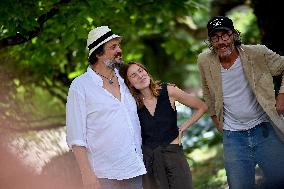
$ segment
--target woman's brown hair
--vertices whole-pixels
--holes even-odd
[[[158,97],[160,93],[161,85],[160,87],[161,82],[159,81],[154,80],[153,78],[144,65],[140,63],[132,61],[128,62],[130,63],[124,64],[120,67],[120,71],[119,71],[122,78],[124,79],[125,83],[129,89],[134,98],[135,98],[138,108],[140,108],[144,105],[143,102],[140,91],[135,88],[131,85],[129,80],[128,77],[127,72],[130,66],[135,64],[136,65],[140,67],[146,71],[150,78],[150,85],[149,87],[152,93],[155,97]]]

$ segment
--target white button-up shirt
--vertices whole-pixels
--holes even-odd
[[[121,101],[120,101],[104,88],[102,79],[89,67],[85,73],[74,79],[69,89],[67,100],[66,110],[67,143],[70,148],[74,145],[86,147],[90,165],[98,178],[118,179],[119,180],[126,179],[145,174],[146,170],[143,162],[141,146],[141,130],[135,101],[117,70],[115,72],[119,82],[120,87]]]

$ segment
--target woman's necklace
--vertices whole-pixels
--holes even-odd
[[[146,98],[142,96],[142,99],[148,101],[153,100],[151,99],[155,99],[155,96],[154,96],[147,98]]]
[[[112,79],[114,78],[114,74],[113,73],[111,78],[109,78],[101,74],[96,71],[95,71],[97,74],[106,79],[107,79],[109,84],[112,85],[114,83]]]

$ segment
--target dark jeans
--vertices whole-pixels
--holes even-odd
[[[147,174],[142,176],[143,189],[192,189],[192,178],[189,166],[185,157],[182,147],[177,144],[170,144],[170,145],[163,147],[160,146],[154,149],[148,148],[143,145],[143,157],[145,165],[147,170]]]
[[[265,179],[262,188],[269,189],[284,189],[284,143],[280,141],[274,130],[272,126],[269,122],[263,122],[255,127],[246,131],[229,131],[225,130],[223,134],[224,160],[227,177],[228,182],[230,189],[251,189],[255,188],[255,169],[257,164],[263,172]]]

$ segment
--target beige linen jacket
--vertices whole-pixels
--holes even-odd
[[[259,103],[270,118],[282,139],[284,139],[284,119],[277,112],[275,107],[276,101],[273,80],[272,76],[281,75],[282,73],[282,81],[279,93],[284,93],[284,56],[281,56],[270,50],[265,45],[241,45],[238,49],[240,55],[240,59],[243,66],[244,72],[249,84]],[[200,54],[197,61],[201,77],[202,86],[204,99],[209,108],[209,112],[210,116],[216,115],[220,123],[220,125],[223,129],[223,99],[222,94],[221,71],[221,65],[218,56],[213,51],[207,51]]]

